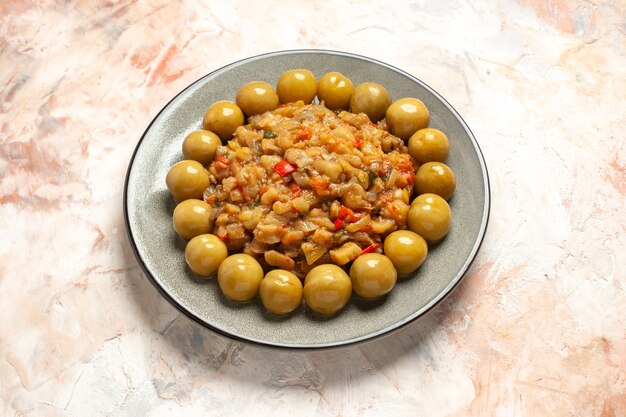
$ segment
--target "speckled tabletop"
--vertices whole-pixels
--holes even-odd
[[[626,5],[624,1],[511,0],[489,1],[334,2],[330,1],[251,2],[93,1],[13,1],[0,3],[0,297],[0,411],[8,416],[198,416],[202,415],[397,416],[626,416],[626,226],[625,195]],[[388,62],[422,79],[450,101],[471,127],[480,144],[490,170],[493,201],[489,228],[479,256],[459,288],[431,313],[389,337],[333,351],[294,352],[253,347],[218,336],[187,319],[162,298],[141,271],[126,238],[122,209],[122,187],[130,156],[148,123],[171,97],[204,74],[239,59],[271,51],[298,48],[323,48],[357,53]]]

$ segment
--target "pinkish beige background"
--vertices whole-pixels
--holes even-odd
[[[626,2],[553,0],[352,2],[312,1],[14,1],[0,1],[0,414],[8,416],[281,416],[537,416],[626,417],[626,261],[625,252]],[[493,200],[490,228],[480,254],[462,286],[430,315],[393,336],[367,344],[331,352],[296,353],[259,349],[224,339],[187,320],[162,299],[141,272],[128,246],[122,218],[122,185],[129,158],[146,125],[172,96],[201,76],[232,61],[265,52],[293,48],[327,48],[359,53],[388,62],[416,75],[449,99],[470,125],[482,147],[491,173]]]

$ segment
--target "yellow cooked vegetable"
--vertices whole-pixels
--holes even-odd
[[[201,199],[205,190],[210,184],[209,174],[202,164],[196,161],[184,160],[177,163],[171,167],[166,177],[166,186],[177,202],[181,202],[188,199]]]
[[[223,140],[230,140],[236,129],[244,124],[244,115],[240,107],[231,102],[225,101],[219,101],[210,106],[206,112],[203,119],[203,125],[204,129],[214,132]]]
[[[447,137],[444,133],[437,129],[431,128],[424,128],[426,129],[421,129],[411,136],[408,143],[409,153],[418,163],[422,164],[435,161],[438,162],[445,162],[448,157],[449,151],[449,142]]]
[[[218,269],[220,265],[227,256],[227,250],[226,246],[217,236],[210,234],[202,234],[194,237],[188,242],[185,251],[185,258],[187,263],[193,272],[202,277],[208,277],[213,275]]]
[[[238,91],[236,97],[236,102],[245,115],[249,116],[262,113],[276,109],[279,103],[279,97],[270,84],[262,81],[253,81],[241,87]]]
[[[220,138],[215,133],[205,130],[192,131],[187,135],[183,142],[182,149],[185,159],[190,160],[194,160],[205,166],[211,162],[215,156],[218,147],[222,145]]]
[[[356,87],[350,99],[350,111],[353,113],[365,113],[372,122],[377,122],[383,118],[387,109],[391,103],[390,101],[390,97],[387,91],[382,85],[371,82],[365,82]]]
[[[352,285],[350,279],[343,269],[333,264],[324,264],[311,269],[306,276],[303,290],[305,302],[309,308],[321,314],[333,314],[339,311],[346,305],[350,298],[352,290]]]
[[[318,99],[328,108],[332,110],[343,109],[347,109],[350,103],[350,99],[353,93],[354,89],[353,85],[350,79],[338,72],[331,72],[326,74],[320,79],[317,90]]]
[[[266,309],[275,314],[287,314],[299,307],[302,301],[303,287],[300,279],[292,273],[281,269],[276,269],[267,273],[261,282],[259,292],[263,304]]]
[[[447,202],[441,197],[435,194],[427,193],[419,196],[412,202],[408,217],[408,223],[409,229],[418,234],[428,241],[433,242],[440,240],[448,233],[451,223],[451,211]]]
[[[207,234],[211,230],[212,224],[210,216],[211,212],[211,207],[204,201],[196,199],[188,199],[178,204],[173,213],[173,224],[176,232],[185,239],[190,239],[201,234]]]
[[[218,283],[223,293],[229,298],[235,301],[247,301],[253,298],[257,294],[263,275],[263,270],[260,264],[252,257],[246,254],[234,254],[225,259],[219,267],[218,274]]]
[[[422,101],[415,98],[404,98],[396,101],[387,108],[386,113],[386,121],[389,127],[391,133],[401,138],[406,141],[418,130],[428,127],[429,123],[429,111]]]
[[[279,99],[281,103],[292,103],[301,100],[306,104],[310,104],[316,96],[317,88],[317,81],[312,73],[305,69],[294,69],[283,73],[279,78],[276,89]]]
[[[428,251],[428,247],[426,242],[422,237],[411,231],[407,230],[398,230],[386,237],[383,248],[384,254],[390,259],[399,275],[406,275],[418,269],[422,264],[426,258]]]
[[[451,197],[456,187],[456,180],[453,172],[446,164],[439,162],[429,162],[420,166],[416,173],[415,180],[415,189],[418,194],[431,193],[436,194],[447,200]]]
[[[358,257],[353,263],[350,269],[350,275],[354,292],[364,298],[371,299],[380,297],[386,294],[392,290],[396,283],[397,277],[397,272],[392,262],[387,256],[376,253],[368,253]]]

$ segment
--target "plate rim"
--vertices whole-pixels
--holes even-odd
[[[235,61],[214,70],[204,75],[184,88],[170,99],[156,114],[145,129],[135,147],[128,164],[123,189],[123,206],[124,220],[127,237],[136,259],[144,274],[163,297],[180,312],[203,327],[215,332],[229,339],[258,346],[287,350],[313,351],[330,349],[351,346],[392,334],[425,315],[450,295],[465,277],[470,267],[475,260],[486,234],[489,221],[491,206],[491,199],[490,180],[484,156],[480,147],[473,133],[463,118],[447,100],[427,84],[416,77],[401,69],[377,59],[354,53],[327,49],[291,49],[270,52],[252,56]],[[414,313],[399,321],[375,332],[345,340],[324,343],[319,345],[301,344],[285,344],[261,340],[234,334],[208,323],[189,311],[171,296],[158,282],[144,261],[134,238],[130,223],[128,204],[128,190],[130,178],[135,159],[146,135],[156,121],[169,105],[185,92],[206,78],[229,67],[239,66],[247,62],[274,56],[292,55],[301,53],[310,54],[319,53],[323,54],[353,58],[370,62],[393,70],[407,77],[425,88],[445,105],[459,121],[468,134],[473,147],[477,154],[483,178],[485,196],[479,233],[467,259],[455,276],[432,300]]]

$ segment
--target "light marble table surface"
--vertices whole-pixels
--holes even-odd
[[[1,1],[0,7],[0,414],[7,416],[451,416],[626,416],[626,209],[626,111],[626,3],[622,0],[575,1],[555,0],[351,2],[333,1],[58,1]],[[294,48],[323,48],[357,53],[388,62],[425,81],[452,103],[470,125],[482,148],[490,171],[493,202],[489,228],[479,256],[460,287],[431,313],[389,337],[340,350],[304,353],[263,349],[228,340],[188,320],[163,299],[142,272],[130,248],[123,223],[122,188],[130,156],[148,123],[171,97],[204,74],[236,60],[266,52]]]

